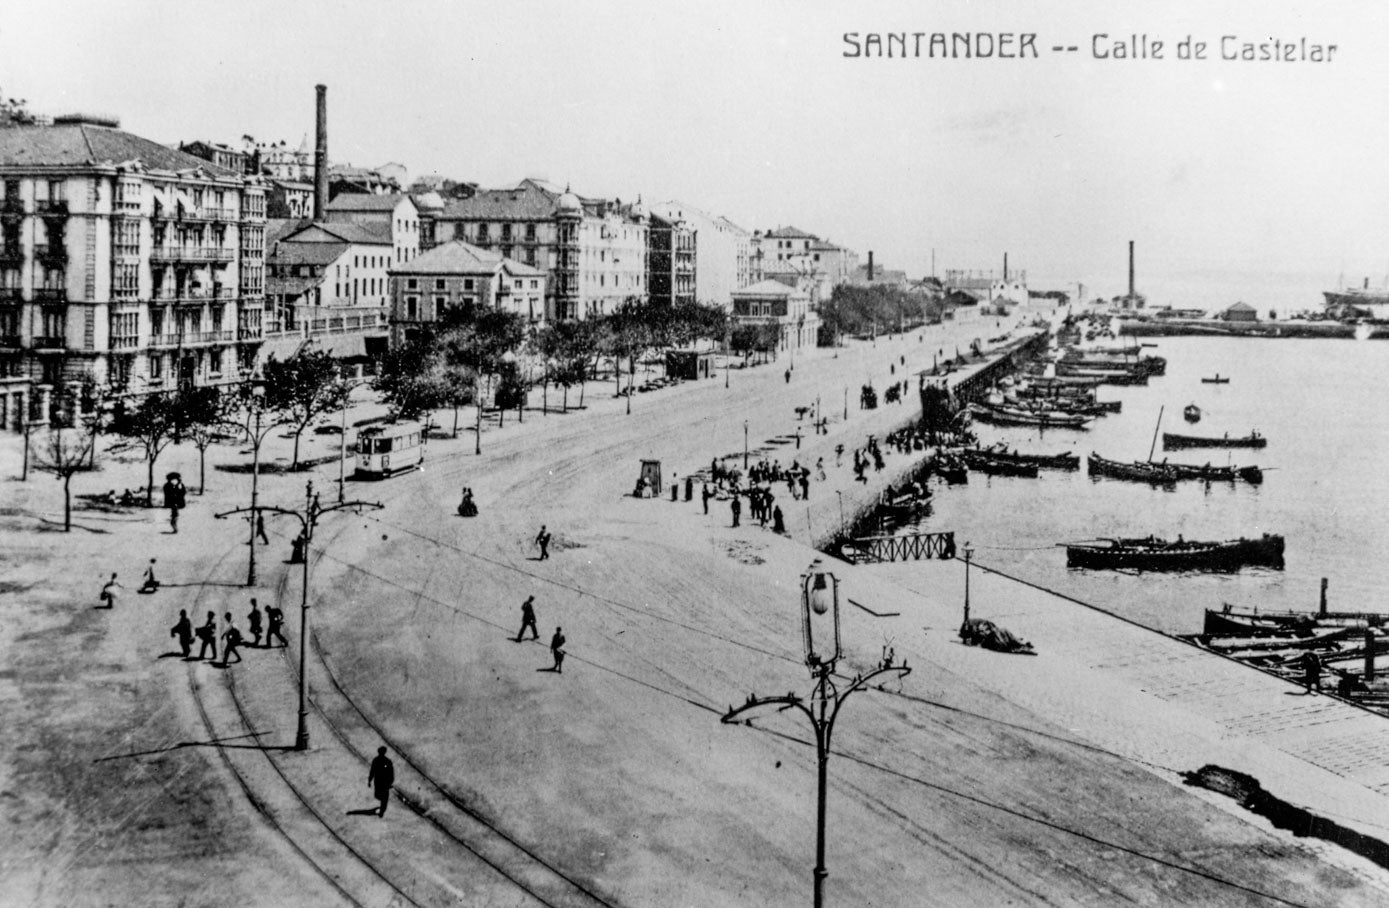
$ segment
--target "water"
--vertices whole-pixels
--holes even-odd
[[[1389,343],[1348,340],[1158,338],[1153,352],[1168,358],[1167,372],[1144,387],[1101,386],[1100,399],[1122,399],[1123,412],[1096,419],[1089,431],[1046,430],[975,424],[982,443],[1001,441],[1026,452],[1072,451],[1083,458],[1077,474],[1043,470],[1038,480],[971,474],[968,486],[936,487],[932,514],[921,522],[921,530],[955,530],[957,541],[972,541],[977,561],[1172,633],[1199,632],[1205,608],[1223,604],[1272,610],[1316,609],[1320,577],[1329,577],[1329,604],[1335,610],[1389,611],[1389,561],[1384,551],[1389,539],[1389,476],[1380,460],[1389,449],[1389,409],[1384,402],[1384,376],[1389,375]],[[1067,569],[1061,542],[1112,536],[1149,536],[1206,540],[1258,535],[1267,532],[1286,536],[1285,570],[1247,569],[1236,574],[1131,574]],[[1265,470],[1264,485],[1184,482],[1166,490],[1137,483],[1088,477],[1083,460],[1092,451],[1114,460],[1146,460],[1161,407],[1163,430],[1188,434],[1244,436],[1254,428],[1270,440],[1265,449],[1198,449],[1163,453],[1160,437],[1154,456],[1180,462],[1257,465]],[[1182,409],[1193,401],[1204,411],[1194,427],[1183,420]],[[1202,384],[1200,378],[1218,373],[1232,378],[1227,385]],[[987,617],[1006,617],[1006,603],[980,610]]]

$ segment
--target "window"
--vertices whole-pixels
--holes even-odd
[[[532,279],[530,282],[530,288],[533,290],[538,289],[538,279]]]
[[[475,287],[474,278],[465,278],[463,281],[463,289],[467,291],[472,291]]]
[[[418,283],[417,279],[411,278],[407,280],[407,289],[412,290],[418,290]]]
[[[488,223],[479,223],[477,229],[477,239],[478,243],[484,243],[488,242],[489,236]]]
[[[151,381],[158,381],[163,379],[163,358],[162,354],[150,354],[148,360],[148,367],[149,377]]]
[[[445,279],[440,278],[435,280],[435,285],[434,289],[437,291],[442,291],[446,289],[446,283]]]
[[[418,297],[414,296],[407,296],[405,300],[406,312],[406,320],[418,320]]]
[[[512,238],[512,225],[509,223],[505,223],[501,225],[501,240],[504,242],[510,242]]]
[[[536,238],[536,231],[535,224],[531,223],[526,225],[525,232],[525,240],[532,243]]]

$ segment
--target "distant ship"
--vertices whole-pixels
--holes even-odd
[[[1367,277],[1362,287],[1323,292],[1327,308],[1347,306],[1358,307],[1381,306],[1389,306],[1389,290],[1383,289],[1369,289]]]

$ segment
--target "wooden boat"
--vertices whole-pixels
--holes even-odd
[[[937,460],[932,466],[932,471],[941,478],[948,485],[968,484],[968,471],[964,462],[954,457],[946,457]]]
[[[992,475],[997,475],[1036,478],[1039,472],[1039,467],[1035,464],[996,460],[988,458],[968,458],[967,462],[970,469]]]
[[[1155,485],[1172,485],[1179,479],[1174,472],[1161,465],[1144,462],[1127,463],[1108,460],[1092,452],[1087,461],[1090,477],[1105,477],[1125,480],[1146,482]]]
[[[1247,636],[1306,633],[1317,627],[1345,627],[1361,629],[1384,626],[1389,620],[1389,614],[1356,612],[1307,612],[1299,611],[1265,612],[1235,609],[1227,604],[1222,610],[1206,609],[1203,631],[1208,635],[1222,635],[1239,634]]]
[[[1283,568],[1284,538],[1280,535],[1265,534],[1261,537],[1219,541],[1170,541],[1153,537],[1108,539],[1090,543],[1065,544],[1068,567],[1096,569],[1128,569],[1144,571],[1179,570],[1214,571],[1235,571],[1246,566],[1264,566],[1279,569]]]
[[[1027,410],[981,404],[972,404],[969,409],[976,417],[988,422],[1005,425],[1036,426],[1046,428],[1061,428],[1084,429],[1094,420],[1093,416],[1050,411]]]
[[[1067,452],[1049,455],[1025,453],[1014,450],[1009,451],[1005,445],[1000,444],[987,448],[967,449],[961,453],[968,463],[974,459],[988,459],[1003,462],[1009,462],[1034,465],[1043,468],[1070,470],[1078,469],[1080,460],[1078,455]]]
[[[1212,377],[1202,377],[1201,380],[1203,383],[1216,384],[1226,384],[1230,381],[1229,377],[1223,377],[1218,374]]]
[[[1163,441],[1164,449],[1177,449],[1206,447],[1221,448],[1262,448],[1267,446],[1267,439],[1255,431],[1248,436],[1231,438],[1227,435],[1219,438],[1196,436],[1190,436],[1172,433],[1163,433]]]
[[[1148,463],[1159,464],[1175,471],[1177,479],[1230,482],[1241,480],[1254,485],[1261,484],[1263,480],[1263,471],[1257,466],[1238,467],[1232,466],[1197,465],[1180,463],[1170,463],[1165,460],[1160,462],[1150,461]]]
[[[1183,412],[1184,417],[1186,421],[1193,424],[1199,422],[1202,414],[1200,408],[1193,403],[1186,406]]]

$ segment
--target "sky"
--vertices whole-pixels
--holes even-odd
[[[1337,283],[1383,285],[1389,273],[1389,5],[1371,2],[885,2],[407,2],[184,2],[48,0],[11,7],[0,19],[0,89],[45,114],[79,111],[119,115],[123,129],[159,141],[313,140],[315,83],[328,85],[330,158],[364,167],[398,161],[414,175],[434,172],[496,188],[541,175],[588,196],[677,200],[729,218],[750,230],[794,225],[915,276],[955,269],[1025,269],[1035,289],[1084,285],[1091,296],[1125,292],[1128,241],[1137,247],[1138,289],[1158,304],[1254,302],[1308,308]],[[921,57],[849,57],[845,33],[892,33],[1035,34],[1036,57],[948,59]],[[1224,35],[1236,46],[1278,40],[1337,47],[1329,63],[1222,60]],[[1117,59],[1114,43],[1146,34],[1150,57]],[[1178,44],[1206,42],[1206,59],[1178,59]]]

